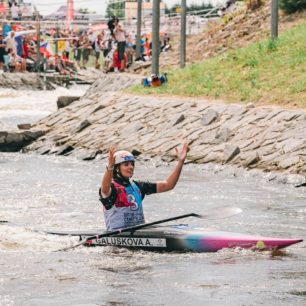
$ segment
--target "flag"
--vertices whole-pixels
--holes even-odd
[[[74,19],[74,9],[73,0],[68,0],[67,3],[67,23],[70,24]]]
[[[43,42],[45,41],[41,42],[40,43],[40,53],[43,54],[44,54],[44,56],[48,58],[53,54],[50,44],[47,42]]]

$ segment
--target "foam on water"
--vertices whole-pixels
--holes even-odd
[[[18,91],[13,89],[1,89],[0,96],[0,128],[3,129],[15,128],[18,123],[34,123],[40,119],[54,112],[57,108],[56,101],[59,96],[82,96],[88,88],[88,86],[77,86],[75,85],[69,88],[59,87],[55,90],[51,91],[42,91],[22,90]]]

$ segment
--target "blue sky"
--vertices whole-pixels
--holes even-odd
[[[32,4],[36,6],[40,13],[44,15],[55,11],[58,7],[62,5],[66,5],[67,1],[65,0],[28,0],[24,2],[32,2]],[[74,4],[76,9],[81,8],[87,8],[92,11],[96,11],[99,14],[104,14],[107,3],[107,0],[74,0]],[[198,3],[200,4],[204,2],[207,3],[211,2],[212,3],[222,3],[226,0],[186,0],[188,5],[194,3]],[[170,7],[182,1],[178,0],[164,0],[165,3]]]

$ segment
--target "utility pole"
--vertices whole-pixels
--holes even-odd
[[[35,7],[36,17],[36,21],[37,25],[36,23],[37,29],[37,49],[36,66],[36,71],[39,72],[40,68],[40,18],[38,10]]]
[[[181,0],[181,24],[180,51],[180,68],[184,68],[185,67],[186,57],[186,0]]]
[[[59,32],[59,26],[57,22],[56,29],[56,34],[55,39],[56,37],[55,44],[55,53],[57,56],[59,52],[58,50]]]
[[[272,0],[271,5],[271,39],[274,40],[278,37],[278,11],[279,5],[278,0]]]
[[[141,57],[141,31],[142,13],[142,0],[137,0],[138,4],[137,5],[137,27],[136,44],[136,59],[142,58]]]
[[[152,29],[152,65],[151,69],[152,73],[158,75],[159,73],[159,65],[160,45],[159,33],[160,19],[160,0],[153,0],[153,4]]]

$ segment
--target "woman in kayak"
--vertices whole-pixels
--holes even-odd
[[[142,201],[146,195],[168,191],[174,188],[179,178],[187,153],[188,145],[184,144],[181,150],[176,149],[178,161],[175,167],[166,180],[162,181],[158,181],[155,183],[131,180],[134,172],[135,160],[134,156],[130,152],[124,151],[115,151],[114,146],[109,149],[108,162],[99,191],[100,199],[104,207],[104,212],[106,227],[107,230],[112,230],[120,228],[124,228],[145,223],[142,205]]]

